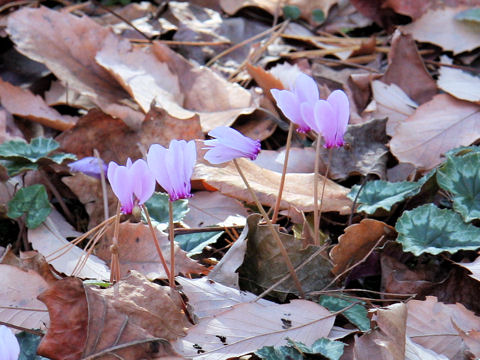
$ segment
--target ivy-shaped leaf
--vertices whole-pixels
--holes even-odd
[[[169,204],[168,206],[169,199],[168,194],[165,193],[155,192],[149,200],[145,204],[147,207],[150,217],[155,221],[162,224],[168,224],[169,220]],[[173,222],[180,222],[189,211],[188,206],[188,200],[183,199],[173,202]]]
[[[431,171],[419,180],[416,182],[402,181],[404,182],[389,182],[382,180],[367,181],[362,190],[360,185],[353,186],[350,192],[347,196],[352,200],[357,199],[358,206],[357,211],[369,214],[373,214],[379,209],[390,210],[392,206],[410,197],[417,195],[421,191],[422,187],[433,175],[435,171]],[[359,190],[360,194],[356,197]]]
[[[368,312],[366,308],[360,304],[356,304],[342,313],[345,317],[361,331],[369,331],[371,327],[370,326],[370,321],[368,317]],[[318,303],[333,312],[341,311],[341,310],[346,308],[356,301],[355,299],[347,297],[337,297],[322,295],[319,300]]]
[[[203,232],[187,234],[176,235],[175,240],[184,251],[188,252],[189,257],[190,256],[201,253],[206,246],[210,244],[215,243],[218,239],[223,233],[223,231],[216,231],[212,232]]]
[[[27,170],[34,170],[38,169],[38,162],[43,159],[49,160],[59,164],[68,159],[76,160],[76,155],[65,153],[59,153],[49,156],[50,153],[59,148],[59,143],[50,138],[45,138],[39,137],[33,139],[29,145],[27,142],[20,140],[13,140],[5,142],[0,145],[0,164],[6,168],[9,176],[13,176]]]
[[[303,360],[304,358],[302,354],[299,351],[292,347],[288,346],[272,347],[274,346],[265,346],[255,352],[256,355],[262,359],[269,360]]]
[[[313,343],[311,347],[309,347],[302,343],[288,339],[289,344],[293,346],[300,351],[305,354],[317,355],[321,355],[326,358],[332,360],[338,360],[343,355],[344,349],[345,344],[341,342],[328,339],[329,338],[320,338]]]
[[[51,211],[51,208],[46,190],[44,186],[40,184],[30,186],[20,189],[8,203],[8,211],[7,216],[13,219],[16,219],[26,213],[26,226],[32,229],[38,227],[47,218]]]
[[[399,233],[397,241],[401,243],[405,252],[412,252],[416,257],[426,252],[435,255],[445,251],[453,254],[454,253],[461,250],[475,250],[480,247],[480,228],[465,223],[459,214],[451,210],[438,208],[432,204],[428,204],[416,208],[410,211],[405,211],[398,220],[395,227],[397,232]]]
[[[445,165],[438,169],[437,174],[437,182],[441,188],[450,192],[453,196],[453,209],[461,214],[465,221],[469,222],[480,217],[480,152],[472,152],[461,157],[449,157]]]

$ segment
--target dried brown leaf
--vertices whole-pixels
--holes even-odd
[[[418,19],[412,23],[402,27],[402,31],[411,34],[415,40],[422,42],[427,42],[432,43],[441,47],[446,51],[452,51],[456,54],[466,51],[470,51],[480,46],[480,38],[478,34],[480,31],[480,24],[477,22],[469,22],[459,21],[455,19],[455,15],[471,7],[464,6],[448,7],[444,6],[437,9],[430,9]]]
[[[387,84],[397,84],[411,99],[420,104],[430,101],[437,91],[437,86],[435,81],[430,75],[425,67],[423,60],[418,53],[416,44],[410,35],[404,35],[398,30],[394,33],[392,41],[391,49],[388,55],[388,59],[389,65],[384,75],[380,80]]]
[[[292,147],[290,149],[287,169],[287,173],[314,173],[315,149],[311,147],[303,148]],[[286,150],[262,150],[255,161],[255,164],[263,168],[281,173],[283,169],[283,165],[285,160]],[[326,169],[325,164],[322,164],[319,171],[324,173]]]
[[[198,163],[195,169],[193,179],[200,180],[217,189],[224,194],[242,200],[252,202],[250,195],[239,175],[234,165],[230,163],[221,167],[210,166],[202,163]],[[252,162],[245,159],[237,159],[239,164],[247,179],[252,187],[255,191],[261,203],[268,206],[273,207],[275,203],[281,176],[281,174],[262,168]],[[302,211],[313,211],[314,206],[313,201],[313,174],[287,174],[280,209],[288,209],[291,205]],[[323,211],[327,212],[332,211],[336,211],[342,214],[350,213],[352,202],[345,196],[350,190],[327,179],[324,198]],[[322,176],[319,183],[319,194],[324,181]]]
[[[287,304],[264,305],[257,303],[244,303],[236,305],[231,309],[211,317],[202,319],[198,324],[189,329],[187,336],[176,341],[174,346],[178,352],[189,358],[196,359],[221,360],[252,352],[264,346],[278,346],[286,344],[286,337],[291,338],[309,345],[319,338],[328,336],[333,325],[335,318],[329,311],[316,303],[304,300],[294,300]]]
[[[332,270],[333,274],[337,275],[343,272],[350,266],[362,260],[371,250],[383,235],[384,239],[377,245],[381,246],[388,238],[394,237],[396,233],[394,228],[381,221],[370,219],[363,219],[360,223],[349,226],[344,230],[344,234],[338,238],[338,244],[334,246],[330,253],[331,258],[335,264]]]
[[[61,114],[54,109],[49,107],[41,97],[32,93],[28,90],[20,88],[0,79],[0,99],[3,107],[5,107],[10,113],[36,122],[54,129],[63,131],[72,128],[78,118]]]
[[[167,277],[162,265],[158,254],[150,231],[148,225],[141,223],[121,223],[119,230],[119,243],[118,247],[120,266],[120,272],[122,277],[127,275],[130,270],[134,270],[139,272],[152,279]],[[206,269],[195,261],[188,258],[186,252],[176,245],[175,252],[175,274],[205,273]],[[111,228],[107,236],[100,241],[96,249],[96,255],[110,264],[111,259],[110,245],[112,244],[113,227]],[[164,257],[169,265],[170,245],[167,234],[161,232],[157,230],[156,233]]]
[[[469,270],[471,273],[470,277],[479,281],[480,281],[480,257],[479,257],[470,263],[457,263],[457,265],[461,266]]]
[[[23,270],[16,266],[4,264],[0,264],[0,287],[3,291],[0,291],[0,321],[6,322],[13,325],[24,327],[28,329],[40,329],[44,330],[49,324],[49,317],[47,309],[43,303],[37,300],[37,296],[50,287],[45,279],[34,270]]]
[[[414,114],[397,126],[390,142],[391,152],[402,162],[412,163],[422,170],[429,170],[441,163],[441,155],[456,147],[469,145],[480,138],[480,106],[456,99],[446,94],[438,94],[430,101],[420,106]]]
[[[458,69],[442,66],[439,70],[438,87],[458,99],[474,102],[480,105],[480,78],[471,74]]]

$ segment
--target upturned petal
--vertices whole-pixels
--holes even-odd
[[[130,175],[134,180],[134,193],[138,201],[139,205],[144,204],[152,195],[155,189],[155,179],[145,160],[139,159],[133,163],[129,169]]]
[[[17,360],[19,356],[20,352],[20,347],[16,337],[10,329],[4,325],[0,325],[0,359],[5,360]]]
[[[169,195],[170,201],[174,201],[191,197],[191,178],[196,159],[196,149],[194,140],[187,142],[184,140],[171,140],[169,150],[157,144],[151,146],[147,155],[147,162],[156,180],[165,190]]]
[[[261,148],[260,141],[252,139],[243,135],[236,130],[229,127],[218,127],[208,133],[209,136],[214,137],[214,139],[204,141],[205,149],[208,150],[204,157],[208,161],[213,164],[218,164],[232,160],[241,157],[245,157],[255,161]]]
[[[337,124],[336,134],[335,138],[336,146],[343,146],[344,142],[343,137],[346,131],[348,124],[350,113],[349,101],[347,96],[344,91],[338,90],[334,90],[330,95],[327,100],[332,106],[336,114]]]
[[[333,107],[325,100],[318,100],[315,104],[314,108],[315,124],[314,130],[319,134],[323,135],[325,142],[325,147],[328,148],[335,146],[336,142],[336,132],[337,126],[335,117],[335,113]]]
[[[81,172],[89,176],[100,178],[101,176],[101,168],[99,163],[99,159],[95,157],[86,157],[68,164],[68,166],[71,172]],[[103,168],[105,174],[107,170],[107,165],[101,159],[101,165]]]
[[[301,72],[298,76],[295,82],[294,92],[298,98],[300,103],[308,102],[313,104],[317,100],[319,99],[319,92],[317,84],[313,78]]]
[[[130,175],[129,169],[125,166],[120,166],[114,162],[110,162],[108,168],[107,172],[107,176],[113,191],[119,200],[121,205],[121,211],[126,214],[130,214],[132,211],[134,203],[133,199],[134,191],[134,179]]]

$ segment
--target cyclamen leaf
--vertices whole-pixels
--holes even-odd
[[[15,195],[8,203],[8,211],[7,216],[13,219],[16,219],[26,213],[26,226],[32,229],[37,227],[45,220],[52,210],[50,205],[45,187],[39,183],[19,190]]]
[[[301,11],[300,10],[297,6],[292,5],[288,5],[283,7],[283,13],[285,18],[294,20],[298,19],[301,15]]]
[[[54,140],[50,138],[45,138],[39,137],[32,140],[30,144],[20,140],[12,140],[4,143],[0,145],[0,158],[8,159],[23,158],[27,159],[34,163],[43,157],[47,157],[49,153],[55,150],[59,147],[59,143]]]
[[[2,165],[7,171],[8,176],[11,177],[21,173],[21,172],[29,170],[37,170],[38,168],[38,164],[32,163],[30,161],[26,160],[0,160],[0,165]]]
[[[327,338],[320,338],[313,343],[311,347],[309,347],[302,343],[288,339],[289,344],[293,345],[298,349],[302,351],[302,353],[315,355],[319,354],[328,359],[333,360],[338,360],[343,354],[345,344],[341,342],[331,340]]]
[[[356,211],[374,214],[377,210],[381,208],[389,211],[393,205],[417,194],[421,191],[422,186],[434,175],[433,170],[416,182],[410,182],[406,181],[393,183],[382,180],[369,181],[365,184],[358,197],[356,202],[360,204]],[[360,185],[354,185],[347,197],[353,200],[356,198],[358,191],[360,191]]]
[[[475,250],[480,247],[480,229],[464,222],[459,214],[453,211],[446,209],[440,209],[432,204],[427,204],[405,212],[398,220],[395,227],[399,234],[397,241],[401,243],[405,252],[412,252],[416,257],[426,252],[435,255],[445,252],[454,253],[461,250]]]
[[[189,256],[197,254],[202,252],[203,248],[208,245],[213,243],[217,241],[219,237],[223,234],[223,231],[217,231],[213,232],[205,232],[189,234],[184,234],[175,236],[175,240],[184,251],[188,252]]]
[[[304,358],[302,354],[299,351],[292,347],[288,346],[272,347],[274,346],[265,346],[255,352],[256,355],[262,359],[269,360],[303,360]]]
[[[370,321],[367,315],[368,313],[366,308],[360,304],[356,304],[342,313],[345,317],[361,331],[369,331],[371,327],[370,326]],[[356,301],[352,298],[344,297],[344,298],[322,295],[319,300],[318,303],[333,312],[341,311],[342,309],[346,308]]]
[[[480,7],[475,7],[477,8],[472,8],[462,11],[459,13],[455,15],[455,19],[461,21],[470,21],[480,23]]]
[[[168,206],[169,198],[166,193],[162,193],[156,192],[152,196],[145,204],[152,219],[159,223],[164,224],[168,224],[169,220],[169,204]],[[178,222],[182,220],[189,210],[188,207],[188,200],[181,199],[173,202],[173,221]]]
[[[453,209],[461,214],[465,221],[469,222],[480,217],[480,152],[471,152],[463,156],[457,157],[449,157],[446,163],[437,172],[437,182],[441,188],[450,192],[453,196]]]

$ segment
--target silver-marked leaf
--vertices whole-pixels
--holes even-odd
[[[39,137],[33,139],[30,144],[27,143],[21,140],[12,140],[4,143],[0,145],[0,158],[6,159],[10,159],[23,158],[27,159],[34,163],[44,157],[48,157],[49,153],[55,150],[59,147],[59,143],[51,138],[45,138]]]
[[[13,219],[17,218],[26,213],[26,226],[31,229],[38,227],[45,220],[52,210],[50,205],[45,187],[39,183],[31,186],[20,189],[8,203],[8,216]]]
[[[440,167],[437,173],[437,181],[440,187],[450,192],[453,196],[453,204],[454,210],[460,213],[466,222],[480,218],[480,152],[472,152],[461,157],[449,157],[444,166]]]
[[[397,241],[401,243],[404,251],[411,252],[417,256],[424,253],[429,253],[435,255],[445,252],[454,253],[460,250],[475,250],[480,247],[480,228],[475,227],[464,222],[459,214],[453,211],[446,209],[440,209],[432,204],[427,204],[416,208],[410,211],[405,211],[398,220],[395,228],[399,234]]]
[[[351,323],[358,327],[359,330],[364,331],[368,331],[371,329],[370,322],[367,309],[363,305],[359,304],[355,304],[350,308],[346,310],[342,313]],[[336,312],[346,308],[352,305],[356,300],[352,298],[346,297],[337,297],[322,295],[319,300],[318,303],[333,312]]]

